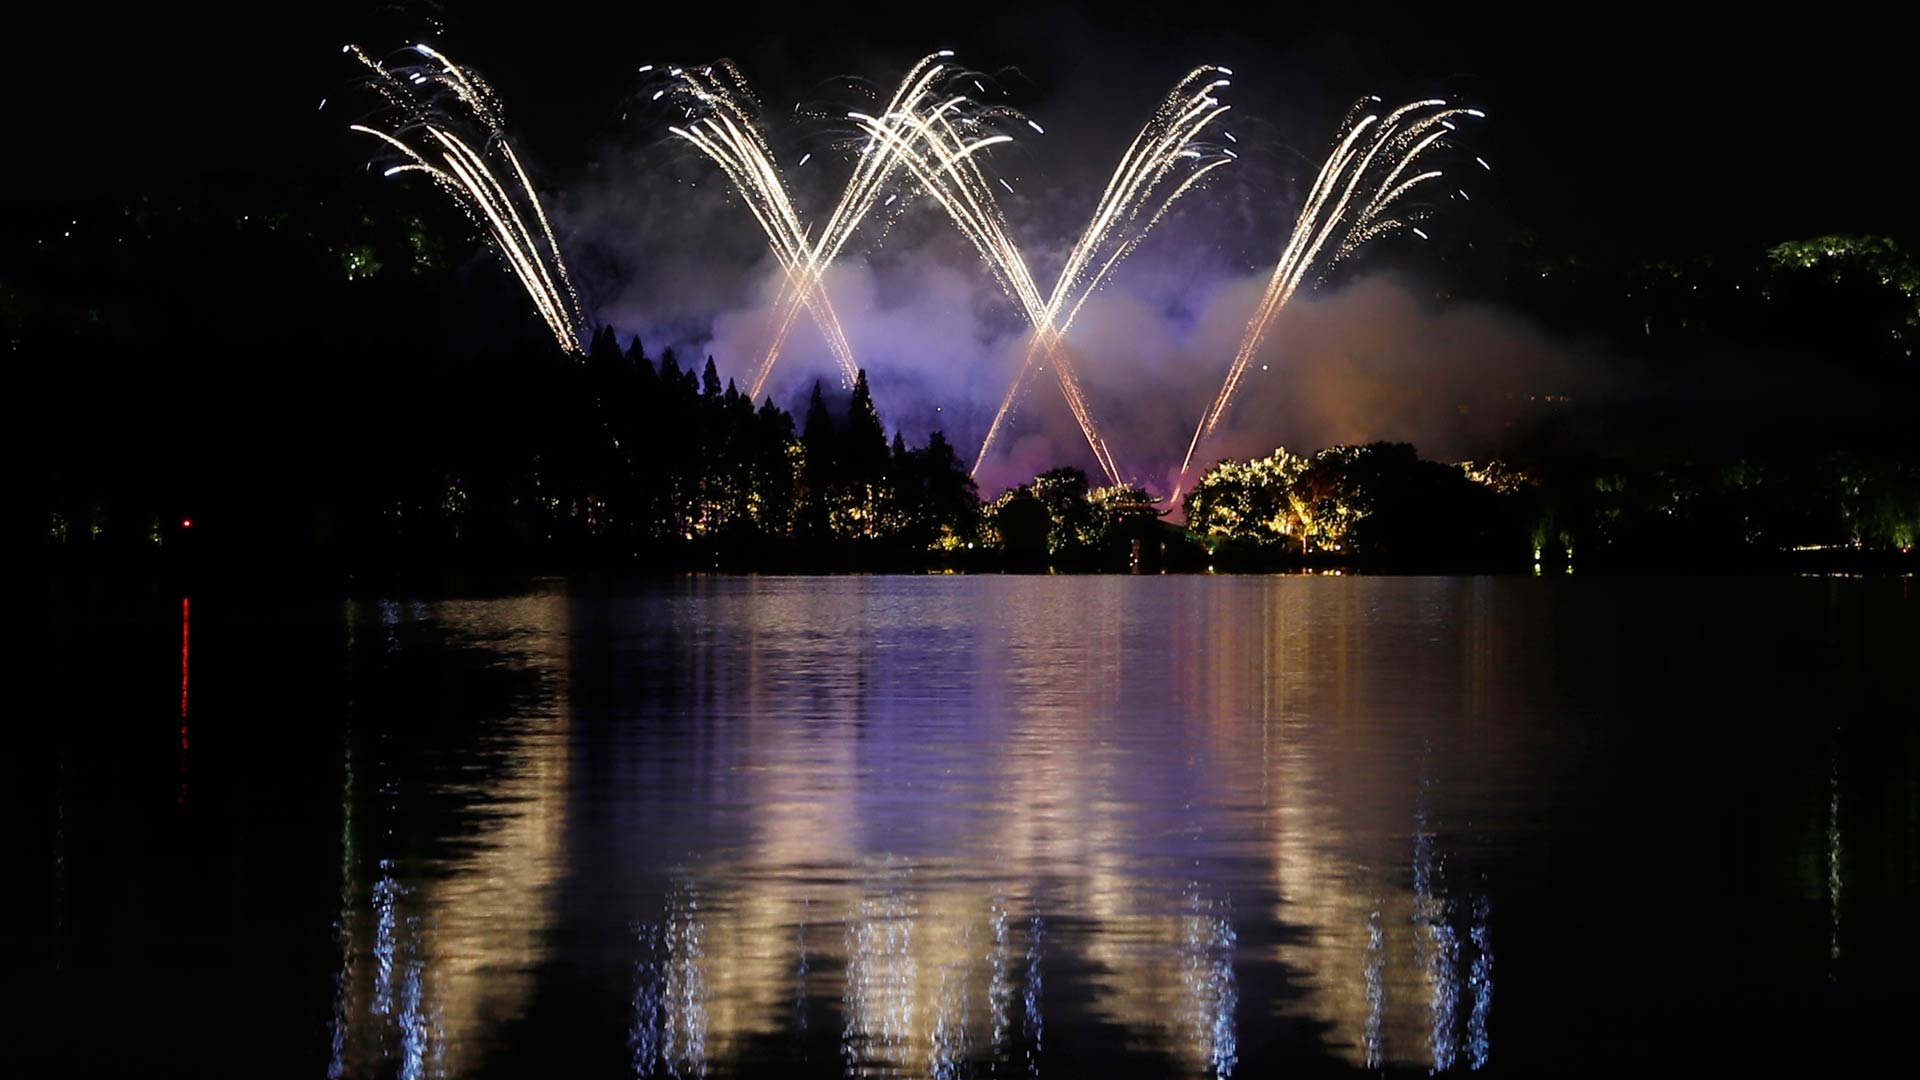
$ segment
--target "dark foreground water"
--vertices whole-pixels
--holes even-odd
[[[24,762],[29,800],[11,978],[25,993],[5,1060],[83,1073],[279,1076],[1265,1075],[1340,1070],[1638,1071],[1662,1065],[1911,1064],[1920,870],[1916,590],[1904,579],[977,578],[677,579],[623,590],[550,582],[489,598],[292,601],[272,592],[58,596],[52,669],[21,676],[54,689]]]

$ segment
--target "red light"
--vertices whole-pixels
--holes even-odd
[[[193,524],[192,518],[185,518],[181,523],[183,528],[191,528]]]

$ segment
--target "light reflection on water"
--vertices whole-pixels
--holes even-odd
[[[382,649],[399,651],[403,622],[432,622],[454,646],[482,649],[503,665],[535,676],[538,691],[505,734],[507,767],[480,777],[441,776],[429,787],[400,772],[386,756],[387,731],[372,746],[373,760],[355,763],[352,739],[347,743],[342,908],[335,928],[345,953],[338,984],[329,1076],[352,1076],[390,1070],[405,1078],[462,1075],[475,1065],[468,1055],[484,1048],[494,1026],[523,1012],[545,953],[544,936],[552,926],[551,889],[563,869],[568,771],[565,598],[545,595],[512,600],[401,606],[387,601],[379,605]],[[483,823],[463,859],[426,861],[411,854],[405,833],[418,799],[484,803]],[[349,624],[361,614],[349,604]]]
[[[1549,702],[1538,590],[1556,583],[1389,579],[691,579],[624,596],[545,591],[501,600],[350,606],[364,664],[453,652],[500,685],[476,693],[488,717],[422,737],[408,714],[464,700],[457,687],[374,704],[347,736],[333,1075],[471,1075],[531,1024],[543,983],[600,991],[565,1037],[591,1036],[635,1075],[701,1076],[779,1067],[852,1076],[1060,1075],[1115,1061],[1191,1076],[1230,1077],[1258,1057],[1368,1068],[1477,1069],[1501,1058],[1500,923],[1525,896],[1501,900],[1489,877],[1530,835],[1530,798],[1555,784],[1568,761]],[[1833,772],[1827,897],[1838,958],[1838,771]]]

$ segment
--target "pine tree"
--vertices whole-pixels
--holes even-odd
[[[793,417],[775,406],[770,395],[754,417],[752,446],[755,465],[754,486],[757,508],[756,523],[764,536],[784,538],[792,531],[797,478],[792,451],[794,440]]]
[[[801,439],[803,450],[802,488],[797,530],[804,537],[815,540],[823,539],[830,533],[832,501],[835,495],[834,479],[838,470],[837,440],[832,420],[825,403],[820,382],[816,380],[808,406]]]
[[[663,351],[660,369],[660,408],[657,415],[660,450],[658,465],[663,473],[664,517],[672,534],[685,537],[692,535],[698,519],[700,456],[700,429],[695,377],[681,368],[674,350],[670,347]]]
[[[632,448],[633,510],[639,535],[658,539],[663,531],[661,523],[667,511],[663,488],[662,461],[662,405],[659,377],[637,334],[630,342],[625,356],[633,376],[626,413],[626,427]]]
[[[916,454],[916,469],[931,533],[936,536],[949,529],[957,541],[971,539],[978,531],[981,507],[977,486],[942,431],[931,432],[927,446]]]
[[[888,474],[888,447],[883,424],[874,406],[866,375],[863,368],[857,374],[845,435],[842,440],[837,473],[846,493],[837,508],[836,518],[844,518],[843,532],[863,537],[877,534],[882,490]]]
[[[591,365],[597,369],[605,367],[618,367],[624,358],[618,346],[614,330],[609,326],[603,326],[594,333],[589,346],[588,357]]]

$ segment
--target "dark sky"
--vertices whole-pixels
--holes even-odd
[[[1754,376],[1753,349],[1685,337],[1656,357],[1645,339],[1689,324],[1620,284],[1518,290],[1515,280],[1566,257],[1627,269],[1712,254],[1750,268],[1767,244],[1837,231],[1917,238],[1910,156],[1912,18],[1844,0],[1773,17],[1757,6],[1712,13],[1635,0],[1587,8],[1270,3],[1240,15],[1225,5],[859,4],[812,16],[804,3],[679,3],[365,4],[176,6],[109,15],[61,6],[0,65],[11,121],[0,203],[9,222],[50,223],[48,207],[164,188],[308,199],[316,207],[378,197],[390,208],[431,206],[405,179],[369,196],[366,141],[345,131],[373,105],[340,45],[353,40],[381,57],[424,39],[490,78],[550,208],[592,321],[743,376],[763,348],[775,267],[751,222],[643,105],[638,66],[734,59],[761,94],[781,161],[818,133],[776,122],[793,101],[846,106],[845,75],[889,85],[919,56],[949,47],[1048,129],[995,154],[994,171],[1019,189],[1004,200],[1014,234],[1044,280],[1089,212],[1127,140],[1180,76],[1203,62],[1234,68],[1228,99],[1244,157],[1144,243],[1073,328],[1094,406],[1127,471],[1164,489],[1238,342],[1308,179],[1351,102],[1370,93],[1394,102],[1438,95],[1489,113],[1462,141],[1494,165],[1490,174],[1462,161],[1447,186],[1473,195],[1433,218],[1431,244],[1393,238],[1371,245],[1349,282],[1313,292],[1271,333],[1214,452],[1244,454],[1391,437],[1454,458],[1504,451],[1516,424],[1484,402],[1578,399],[1589,417],[1625,404],[1701,417],[1779,410],[1853,418],[1910,398],[1834,376],[1824,336],[1816,365],[1785,344],[1771,384]],[[916,441],[936,427],[977,447],[1022,355],[1025,322],[937,214],[926,212],[837,265],[833,298],[890,421]],[[535,326],[475,236],[446,233],[455,266],[433,279],[464,299],[448,333],[487,342],[502,325]],[[1059,463],[1090,465],[1078,429],[1053,392],[1031,394],[984,490]],[[226,292],[200,314],[169,310],[165,333],[204,323],[243,343],[257,324],[318,325],[335,313],[261,275],[251,319],[232,326]],[[792,338],[768,392],[789,407],[833,367],[818,333]],[[830,197],[842,171],[828,157],[792,179],[804,215]],[[1578,436],[1592,445],[1628,445],[1645,427],[1629,411]],[[211,387],[250,363],[238,345],[191,369]],[[1835,341],[1857,324],[1821,299],[1804,313]],[[298,369],[269,366],[267,394],[289,393]],[[139,382],[125,383],[128,409],[152,411]],[[194,392],[163,390],[177,406],[206,409]],[[1755,336],[1743,313],[1718,325]],[[1684,371],[1661,366],[1678,348],[1690,359]],[[95,303],[82,266],[79,301]]]
[[[888,78],[921,53],[950,46],[975,67],[1017,66],[1030,82],[1021,107],[1096,147],[1125,137],[1139,112],[1185,69],[1205,60],[1235,67],[1234,100],[1244,116],[1267,120],[1276,137],[1317,149],[1347,103],[1367,92],[1393,97],[1438,92],[1473,98],[1494,116],[1484,142],[1500,169],[1500,197],[1520,224],[1546,232],[1679,249],[1720,242],[1755,243],[1824,231],[1914,232],[1907,112],[1915,18],[1895,5],[1851,3],[1697,11],[1671,2],[1564,6],[1261,4],[1244,13],[1214,4],[1103,5],[1087,10],[1037,4],[849,5],[830,15],[801,15],[809,3],[609,4],[548,0],[517,5],[171,5],[109,16],[79,5],[59,6],[32,39],[16,39],[5,73],[13,143],[0,197],[10,202],[93,195],[235,169],[282,175],[340,168],[340,114],[315,111],[322,97],[340,102],[352,73],[337,51],[349,39],[380,51],[426,35],[489,75],[504,93],[520,139],[558,180],[578,172],[619,128],[620,102],[641,62],[732,57],[777,101],[802,96],[836,74]]]

